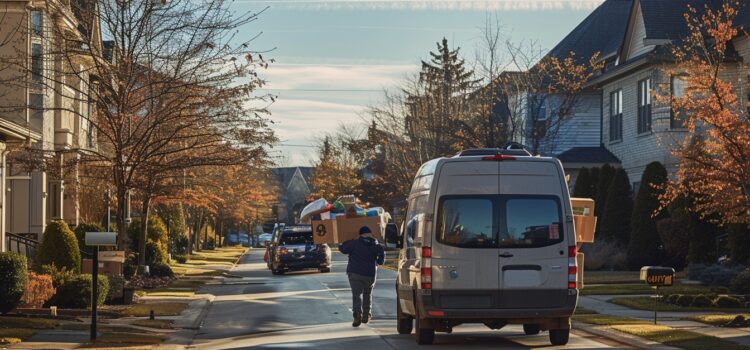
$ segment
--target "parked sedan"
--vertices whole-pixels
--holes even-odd
[[[281,234],[278,244],[269,247],[269,264],[274,275],[279,275],[289,271],[294,271],[308,269],[317,269],[322,273],[330,272],[331,260],[331,248],[326,244],[316,245],[313,240],[313,234],[310,226],[302,227],[286,227]]]

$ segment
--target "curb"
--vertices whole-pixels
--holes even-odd
[[[635,336],[607,329],[601,326],[598,327],[579,322],[573,321],[573,329],[574,329],[623,344],[630,345],[636,348],[644,350],[650,350],[654,349],[659,350],[681,350],[678,348],[669,346],[659,343],[651,341]]]

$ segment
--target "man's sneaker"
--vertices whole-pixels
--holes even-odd
[[[362,318],[362,323],[363,323],[367,324],[372,317],[371,313],[366,313]]]
[[[354,327],[359,327],[361,325],[362,321],[361,317],[359,315],[355,315],[354,318],[352,325]]]

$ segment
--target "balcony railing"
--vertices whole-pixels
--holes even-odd
[[[37,237],[37,233],[6,233],[6,246],[8,251],[17,253],[26,256],[29,261],[33,261],[36,251],[38,244]]]

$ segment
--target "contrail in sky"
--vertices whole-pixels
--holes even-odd
[[[576,10],[592,10],[601,4],[604,0],[238,0],[238,2],[263,4],[267,4],[278,7],[298,9],[325,10],[366,9],[376,10],[389,9],[427,10],[459,10],[506,11],[514,10],[537,11],[569,9]]]

